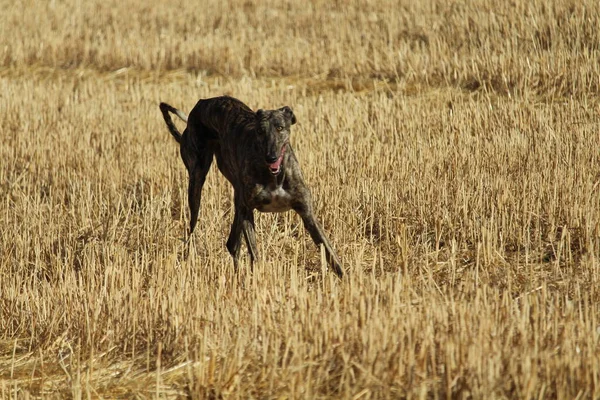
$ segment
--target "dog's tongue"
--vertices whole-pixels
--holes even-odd
[[[273,163],[269,164],[270,169],[274,171],[278,171],[282,162],[283,158],[283,154],[281,154],[277,160]]]

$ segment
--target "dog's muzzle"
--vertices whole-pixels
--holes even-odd
[[[284,145],[281,150],[279,157],[271,155],[266,156],[266,162],[272,175],[276,175],[280,173],[281,170],[281,166],[285,152],[286,145]]]

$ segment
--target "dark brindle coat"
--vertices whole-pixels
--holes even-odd
[[[194,230],[200,207],[202,189],[214,155],[219,169],[234,187],[235,216],[227,242],[227,247],[234,260],[234,265],[237,271],[242,232],[245,238],[252,264],[257,257],[253,209],[263,212],[281,212],[293,209],[301,216],[305,227],[315,243],[324,245],[328,263],[339,277],[343,275],[341,264],[319,224],[314,217],[310,192],[304,183],[298,162],[289,143],[290,127],[296,123],[295,115],[288,106],[273,110],[259,110],[255,113],[242,102],[234,98],[225,96],[199,100],[187,119],[184,113],[162,102],[159,106],[170,132],[180,144],[180,153],[189,174],[188,198],[190,211],[190,236]],[[175,126],[169,113],[174,113],[188,123],[182,135]]]

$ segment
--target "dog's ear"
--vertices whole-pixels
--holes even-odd
[[[256,116],[258,120],[262,120],[264,117],[265,112],[264,111],[263,109],[258,109],[256,112]]]
[[[294,125],[297,121],[295,115],[290,107],[286,106],[285,106],[280,109],[283,113],[284,113],[285,117],[290,123],[290,125]]]

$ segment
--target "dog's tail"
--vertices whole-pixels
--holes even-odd
[[[176,115],[182,120],[187,123],[187,116],[181,111],[163,102],[161,102],[159,106],[166,124],[170,132],[177,142],[180,143],[182,135],[178,130],[173,121],[169,113],[172,113]]]

